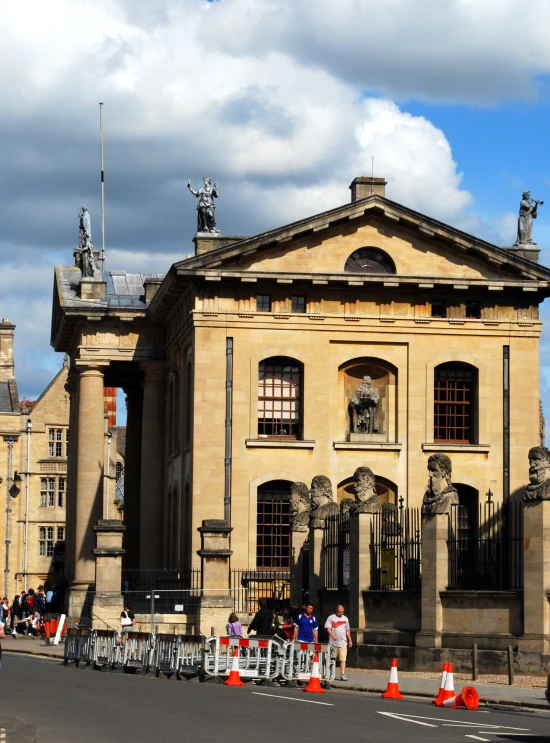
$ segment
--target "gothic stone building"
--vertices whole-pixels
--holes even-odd
[[[491,488],[497,500],[518,494],[526,484],[527,451],[539,442],[539,305],[550,292],[550,270],[537,264],[538,251],[498,247],[388,200],[383,179],[362,177],[353,181],[351,204],[248,238],[210,234],[195,235],[196,255],[174,264],[165,276],[109,271],[97,279],[83,279],[77,267],[56,267],[52,331],[53,348],[70,356],[69,386],[71,393],[67,519],[67,558],[75,590],[94,583],[94,525],[103,515],[103,386],[118,386],[126,390],[128,409],[125,480],[125,558],[129,567],[199,567],[200,527],[203,520],[231,518],[232,568],[283,568],[289,565],[288,495],[291,481],[310,482],[314,475],[327,475],[339,500],[350,495],[352,476],[358,466],[367,465],[374,471],[380,500],[419,506],[425,490],[427,457],[433,452],[446,452],[453,461],[453,478],[462,502],[473,504]],[[378,390],[377,424],[371,431],[354,430],[349,403],[365,375]]]

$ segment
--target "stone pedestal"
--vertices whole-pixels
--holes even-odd
[[[101,280],[100,278],[82,278],[80,285],[80,298],[84,301],[98,301],[105,300],[106,294],[106,282]]]
[[[365,613],[363,597],[363,591],[369,590],[372,578],[371,522],[374,514],[366,513],[350,514],[350,582],[349,617],[351,629],[360,630],[367,628],[368,619]]]
[[[323,545],[324,529],[320,528],[316,529],[310,528],[309,533],[309,600],[317,611],[319,610],[320,592],[324,587],[323,562]]]
[[[203,520],[202,526],[198,529],[201,535],[201,549],[197,552],[201,558],[202,595],[198,613],[198,622],[200,634],[210,635],[211,627],[215,627],[215,634],[225,635],[225,627],[229,615],[233,609],[233,602],[230,592],[230,585],[229,562],[232,552],[230,548],[230,535],[233,529],[226,520]]]
[[[422,514],[422,578],[421,601],[421,630],[416,637],[416,645],[419,647],[438,648],[442,647],[443,613],[441,599],[441,592],[446,590],[448,579],[448,552],[447,543],[449,523],[449,514]]]
[[[95,628],[105,628],[118,629],[120,614],[123,608],[123,596],[121,590],[121,577],[123,548],[122,541],[125,528],[120,520],[110,520],[100,519],[94,529],[98,547],[93,551],[96,559],[95,580],[95,591],[92,607],[92,623]]]
[[[290,590],[290,604],[301,606],[303,598],[304,580],[304,551],[303,546],[307,543],[309,534],[308,531],[303,532],[291,531],[291,567]]]
[[[527,245],[517,244],[519,245],[510,246],[505,248],[511,252],[512,252],[520,257],[525,258],[534,262],[537,263],[539,262],[539,256],[540,250],[539,246],[533,244]]]
[[[76,503],[74,545],[75,549],[74,576],[69,595],[69,617],[74,618],[89,617],[91,608],[91,592],[94,588],[95,574],[95,561],[93,553],[96,541],[93,526],[102,518],[103,512],[104,427],[104,405],[103,374],[99,367],[89,366],[80,369],[77,419],[78,439],[76,478]]]
[[[524,506],[524,588],[523,596],[524,604],[524,633],[518,642],[518,649],[523,652],[550,653],[550,609],[548,597],[550,590],[550,501],[525,501]]]
[[[207,252],[235,243],[240,242],[247,237],[239,236],[223,235],[219,233],[210,233],[198,232],[193,239],[195,246],[195,252],[197,256]]]
[[[162,528],[164,477],[164,427],[165,405],[165,363],[151,363],[141,364],[144,375],[142,424],[140,518],[140,568],[159,568],[163,565],[162,546]]]

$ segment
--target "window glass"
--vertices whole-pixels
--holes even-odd
[[[391,274],[396,273],[394,264],[390,257],[382,251],[376,248],[361,248],[350,255],[346,262],[344,269],[345,272],[362,273]]]
[[[305,296],[292,296],[292,313],[306,313],[306,300]]]
[[[258,381],[258,435],[269,437],[288,437],[295,438],[299,437],[301,430],[301,365],[296,361],[283,357],[274,357],[260,363]]]
[[[270,312],[271,310],[271,295],[257,295],[257,311]]]
[[[267,568],[290,569],[290,483],[285,481],[273,481],[258,487],[257,500],[257,558],[256,563],[258,568]]]
[[[477,383],[477,370],[473,367],[463,364],[454,364],[450,363],[436,367],[434,374],[434,441],[442,441],[458,443],[474,443],[474,426],[476,413]]]

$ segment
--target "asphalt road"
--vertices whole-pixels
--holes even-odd
[[[243,688],[230,688],[211,683],[187,682],[64,667],[55,661],[8,655],[4,653],[0,675],[0,728],[6,728],[5,743],[70,743],[148,743],[160,741],[210,743],[262,743],[340,741],[347,743],[384,743],[403,739],[410,743],[471,743],[475,741],[529,741],[550,743],[550,713],[508,708],[485,708],[476,712],[437,709],[426,700],[386,701],[377,696],[358,693],[333,691],[320,695],[308,695],[299,689],[247,685]]]

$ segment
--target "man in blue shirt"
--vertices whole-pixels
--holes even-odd
[[[305,613],[303,612],[296,617],[294,624],[294,632],[293,641],[304,642],[309,643],[318,642],[318,623],[316,618],[313,614],[314,605],[307,605]]]

